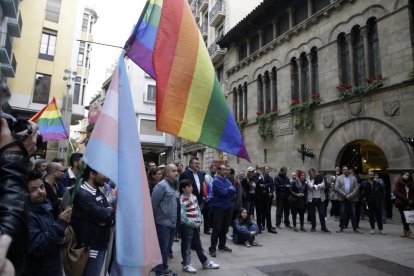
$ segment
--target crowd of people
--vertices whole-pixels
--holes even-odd
[[[235,244],[247,247],[262,246],[257,240],[257,236],[266,230],[270,233],[277,234],[283,223],[285,228],[297,232],[317,232],[317,212],[321,232],[331,234],[325,222],[330,218],[338,221],[337,233],[345,232],[351,222],[352,231],[357,234],[363,234],[359,225],[361,216],[367,216],[371,227],[369,234],[386,235],[383,228],[385,221],[385,200],[388,195],[384,182],[374,171],[370,170],[365,180],[361,180],[349,166],[337,167],[334,173],[321,175],[313,167],[306,172],[300,170],[294,171],[289,179],[287,167],[282,167],[274,178],[270,174],[270,167],[249,167],[237,174],[230,166],[219,164],[211,164],[208,172],[201,172],[199,159],[194,157],[189,160],[188,168],[184,169],[182,163],[170,164],[164,167],[157,167],[153,161],[148,164],[148,179],[152,200],[155,221],[163,262],[155,270],[157,275],[177,275],[168,266],[168,259],[173,258],[172,249],[173,241],[177,235],[181,238],[182,267],[185,272],[196,273],[197,269],[191,262],[191,250],[195,250],[203,268],[220,268],[217,264],[207,257],[200,240],[200,233],[211,235],[208,250],[210,258],[216,258],[219,253],[231,253],[232,249],[227,244],[227,240],[232,240]],[[414,184],[412,176],[409,172],[403,172],[395,183],[395,205],[400,212],[404,228],[401,237],[414,238],[405,220],[404,211],[414,209]],[[275,198],[276,204],[275,225],[272,225],[271,207]],[[305,229],[305,218],[310,225],[310,229]],[[232,229],[232,235],[228,234],[230,225]]]
[[[358,234],[362,233],[359,227],[359,220],[362,215],[368,216],[371,229],[370,234],[385,234],[383,227],[385,190],[384,183],[373,171],[369,171],[366,179],[362,181],[346,166],[335,169],[335,173],[321,176],[313,167],[307,171],[294,171],[289,179],[287,167],[280,168],[276,177],[270,176],[270,167],[251,167],[237,173],[230,166],[223,164],[211,164],[207,173],[200,170],[200,161],[193,156],[185,170],[182,162],[157,167],[153,161],[148,164],[148,182],[156,230],[163,263],[154,268],[156,275],[177,275],[168,268],[168,260],[174,257],[172,247],[174,240],[181,239],[182,270],[195,274],[198,268],[191,260],[191,251],[195,251],[203,269],[217,269],[221,266],[213,260],[221,254],[232,253],[228,240],[232,240],[237,246],[252,247],[263,246],[257,238],[264,230],[273,235],[282,227],[297,232],[316,232],[318,212],[320,230],[324,233],[331,233],[326,224],[328,209],[332,218],[339,219],[338,233],[345,231],[351,221],[352,231]],[[115,222],[117,187],[107,177],[84,164],[81,153],[71,154],[67,169],[63,158],[50,161],[36,160],[31,168],[30,156],[36,151],[37,126],[32,124],[33,133],[23,135],[21,140],[12,136],[5,120],[1,119],[0,146],[0,275],[63,275],[63,267],[67,275],[99,275],[101,271],[109,271],[111,263],[108,258],[112,250],[112,233]],[[401,237],[414,238],[409,225],[406,221],[404,211],[414,209],[414,185],[412,175],[408,172],[403,172],[394,184],[395,207],[399,210],[404,228]],[[204,246],[201,241],[201,233],[210,236],[210,242]],[[275,199],[276,203],[275,225],[272,225],[272,206]],[[310,230],[305,228],[305,217],[310,225]]]

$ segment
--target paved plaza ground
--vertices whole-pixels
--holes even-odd
[[[233,244],[232,240],[228,242],[228,246],[233,249],[232,253],[217,252],[217,257],[212,259],[221,266],[219,270],[203,270],[195,252],[192,251],[192,264],[198,270],[197,275],[287,275],[292,276],[319,275],[373,275],[377,276],[386,275],[405,276],[414,275],[414,239],[401,238],[402,224],[390,221],[384,225],[385,236],[369,234],[370,227],[367,220],[361,220],[361,230],[365,234],[354,234],[351,229],[345,229],[345,233],[334,233],[338,228],[338,222],[329,219],[326,226],[331,230],[331,234],[322,233],[318,224],[316,232],[311,233],[295,232],[286,228],[278,229],[278,234],[272,234],[265,231],[256,240],[262,242],[264,247],[253,247],[249,248]],[[180,275],[190,274],[183,271],[181,265],[180,243],[175,242],[173,248],[174,258],[169,261],[169,267]],[[210,242],[210,236],[202,234],[203,247],[207,252]],[[306,229],[310,230],[310,224],[305,224]],[[273,207],[272,214],[274,220],[275,209]]]

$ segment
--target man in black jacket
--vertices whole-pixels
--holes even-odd
[[[114,211],[99,188],[104,186],[106,177],[86,165],[83,175],[84,182],[79,188],[74,198],[73,206],[72,221],[73,228],[79,245],[79,247],[90,247],[90,251],[88,261],[85,268],[84,275],[99,275],[103,265],[106,251],[109,243],[110,229],[113,225],[115,216]]]
[[[384,235],[383,231],[382,210],[383,203],[384,199],[384,188],[382,184],[374,179],[375,173],[371,169],[368,173],[368,180],[364,180],[361,184],[360,192],[363,203],[366,204],[367,211],[369,218],[370,225],[371,227],[370,234],[375,234],[375,221],[377,221],[378,228],[380,234]]]
[[[266,227],[269,233],[277,234],[277,232],[271,223],[271,209],[273,198],[274,191],[274,187],[273,178],[269,175],[270,169],[268,166],[265,166],[264,169],[263,177],[263,181],[265,186],[264,193],[264,208],[263,212],[264,212],[262,217],[263,219],[262,224],[266,219]]]
[[[284,216],[284,223],[287,228],[291,228],[289,218],[290,208],[288,199],[290,192],[290,180],[286,175],[287,171],[287,167],[281,167],[278,176],[275,177],[274,182],[276,193],[276,204],[277,208],[276,215],[276,227],[281,228],[280,223],[281,225],[282,215]]]
[[[179,177],[179,181],[186,179],[190,181],[192,183],[193,187],[193,194],[196,196],[201,210],[203,210],[204,204],[203,192],[205,188],[204,187],[204,181],[205,175],[201,172],[199,171],[200,167],[200,162],[198,158],[196,157],[192,157],[189,162],[189,167],[185,171],[181,173]]]
[[[28,179],[27,175],[29,168],[29,158],[36,150],[37,132],[38,128],[36,124],[30,122],[33,132],[24,134],[27,137],[21,142],[16,141],[12,136],[6,121],[1,118],[0,127],[0,235],[7,234],[13,239],[9,250],[7,256],[11,261],[15,268],[16,275],[20,275],[24,267],[27,244],[27,223],[28,195],[26,185]]]

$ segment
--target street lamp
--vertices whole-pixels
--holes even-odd
[[[62,108],[62,114],[65,126],[67,131],[69,131],[69,129],[72,113],[71,115],[72,98],[70,92],[73,83],[76,79],[77,72],[69,68],[64,70],[64,74],[63,80],[66,81],[66,95],[64,99],[65,104]],[[67,145],[67,141],[62,140],[60,141],[59,150],[59,158],[63,158],[66,153]]]
[[[414,154],[414,138],[408,137],[402,137],[401,140],[406,144],[410,145],[412,147],[413,151]]]

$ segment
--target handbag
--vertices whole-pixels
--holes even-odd
[[[77,276],[82,275],[85,269],[86,265],[88,261],[89,253],[89,247],[85,247],[77,248],[77,244],[76,235],[74,231],[72,226],[68,226],[65,231],[65,235],[68,242],[66,244],[63,250],[63,263],[64,269],[66,276]]]
[[[403,210],[405,218],[407,224],[408,223],[414,223],[414,210],[405,210],[404,212]]]

